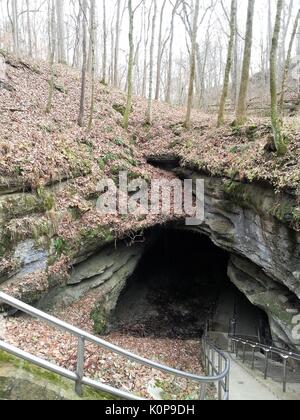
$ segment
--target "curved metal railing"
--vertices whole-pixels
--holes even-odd
[[[87,333],[80,329],[64,322],[3,293],[0,292],[0,302],[29,315],[76,337],[78,341],[77,358],[77,366],[76,373],[32,355],[0,340],[0,349],[6,352],[75,382],[75,390],[78,395],[82,395],[82,386],[85,385],[119,398],[127,400],[143,400],[143,398],[98,382],[84,376],[85,347],[87,342],[92,343],[134,362],[174,376],[184,378],[199,383],[200,387],[200,399],[205,400],[207,393],[207,385],[218,383],[218,398],[222,400],[229,400],[229,382],[230,362],[229,358],[212,345],[205,337],[202,342],[205,367],[206,367],[208,376],[201,376],[177,370],[136,355],[104,340]]]
[[[265,381],[268,377],[268,373],[269,367],[270,356],[275,355],[279,356],[283,363],[283,392],[286,393],[287,389],[287,364],[289,360],[294,360],[300,363],[300,353],[293,352],[272,346],[269,346],[249,340],[244,337],[238,336],[229,336],[230,339],[233,345],[232,350],[238,358],[239,354],[239,346],[242,345],[243,352],[242,357],[243,363],[245,363],[246,357],[246,351],[248,346],[252,351],[252,357],[251,366],[253,371],[255,367],[255,355],[257,351],[263,352],[265,359],[264,375]]]

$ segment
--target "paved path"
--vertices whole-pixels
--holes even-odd
[[[231,363],[230,386],[230,400],[244,400],[242,401],[251,400],[251,401],[258,400],[280,400],[272,392],[239,364],[239,362],[236,362],[230,354]]]

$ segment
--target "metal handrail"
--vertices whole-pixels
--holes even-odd
[[[75,390],[78,395],[82,395],[82,385],[90,386],[96,389],[127,400],[140,400],[144,399],[137,396],[92,380],[84,376],[84,360],[85,346],[86,342],[92,343],[134,362],[172,375],[194,381],[202,384],[201,389],[200,399],[205,399],[206,384],[226,382],[225,393],[224,399],[229,399],[228,381],[230,368],[230,359],[217,349],[212,346],[206,338],[203,338],[203,348],[217,354],[222,361],[222,368],[216,373],[215,365],[208,376],[201,376],[174,369],[147,359],[136,355],[95,336],[43,312],[1,292],[0,293],[0,302],[8,305],[20,311],[45,322],[70,334],[78,339],[77,362],[77,366],[76,373],[62,368],[57,365],[36,357],[4,342],[0,340],[0,349],[45,369],[53,372],[70,380],[75,381]],[[209,365],[213,365],[211,360]]]
[[[265,358],[265,362],[264,375],[265,381],[268,377],[268,372],[270,355],[274,354],[278,356],[282,359],[283,363],[283,392],[286,393],[287,389],[287,363],[289,359],[300,362],[300,353],[298,353],[267,345],[249,340],[244,337],[240,336],[232,336],[228,335],[234,345],[233,350],[237,358],[239,355],[239,344],[243,344],[243,354],[242,359],[245,364],[246,354],[246,349],[248,345],[252,350],[252,371],[255,367],[255,354],[257,350],[264,352]]]

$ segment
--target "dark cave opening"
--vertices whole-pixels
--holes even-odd
[[[257,329],[262,331],[267,329],[268,320],[265,314],[250,303],[247,299],[231,282],[227,275],[228,262],[230,257],[229,253],[216,246],[207,236],[195,232],[182,229],[162,228],[156,228],[150,232],[147,238],[145,252],[138,266],[120,297],[113,316],[113,329],[135,336],[147,336],[189,339],[199,339],[203,334],[207,321],[213,319],[219,329],[228,332],[229,323],[237,309],[242,315],[243,321],[242,332],[251,338]],[[247,323],[251,328],[245,327]],[[254,324],[255,331],[252,333]]]

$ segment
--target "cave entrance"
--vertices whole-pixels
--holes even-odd
[[[158,228],[151,231],[147,237],[145,252],[138,266],[120,297],[113,316],[113,329],[135,336],[146,336],[191,339],[195,338],[199,339],[203,334],[207,320],[213,320],[214,327],[221,332],[228,333],[229,323],[236,311],[242,316],[242,334],[249,336],[258,336],[256,330],[259,324],[265,328],[267,322],[266,315],[251,304],[241,292],[232,284],[227,275],[229,253],[216,246],[209,238],[196,232],[181,229],[163,228]]]

